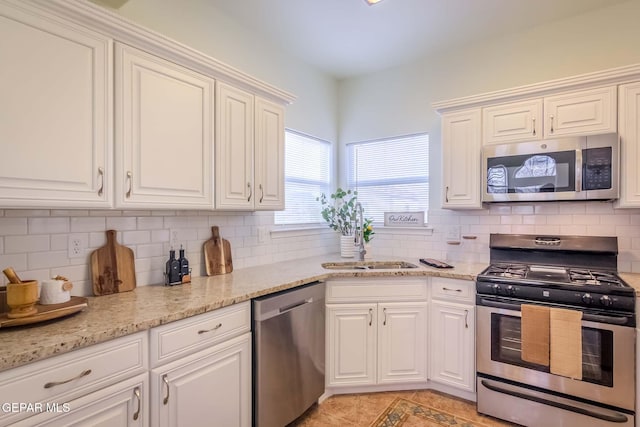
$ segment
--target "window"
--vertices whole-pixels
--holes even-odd
[[[427,133],[349,144],[347,148],[347,159],[348,187],[358,191],[358,201],[362,203],[366,217],[380,223],[384,222],[384,212],[424,211],[426,217],[429,201],[429,142]]]
[[[321,193],[330,194],[331,172],[331,143],[290,130],[286,130],[285,135],[285,210],[275,212],[275,224],[302,224],[319,223],[323,221],[320,212],[320,204],[316,199]]]

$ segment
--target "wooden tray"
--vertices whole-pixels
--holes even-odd
[[[8,318],[6,313],[0,314],[0,328],[4,328],[9,327],[25,325],[46,321],[66,316],[84,310],[88,305],[88,299],[84,297],[72,296],[68,302],[58,304],[44,305],[36,304],[35,306],[38,312],[34,315],[12,319]]]

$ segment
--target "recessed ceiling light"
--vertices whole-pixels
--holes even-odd
[[[365,2],[369,5],[373,5],[383,0],[365,0]]]

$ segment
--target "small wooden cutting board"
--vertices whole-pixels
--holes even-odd
[[[131,249],[121,245],[116,241],[116,230],[106,230],[107,241],[106,245],[94,251],[91,255],[91,263],[93,290],[95,295],[105,295],[133,290],[136,286],[134,255]]]
[[[212,226],[212,233],[213,237],[204,243],[204,248],[206,271],[208,276],[224,274],[229,273],[233,271],[232,257],[230,244],[228,240],[220,238],[218,226]]]

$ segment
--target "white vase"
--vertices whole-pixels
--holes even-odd
[[[365,242],[364,245],[365,252],[364,257],[365,260],[371,260],[372,258],[372,247],[371,242]]]
[[[340,243],[341,257],[346,258],[354,258],[354,240],[353,236],[348,236],[340,235]]]

